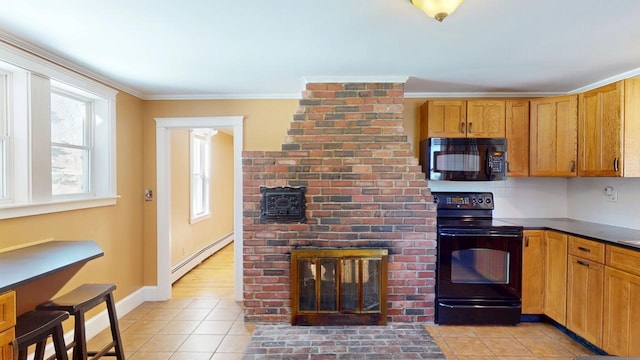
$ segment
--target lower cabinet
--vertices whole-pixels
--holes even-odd
[[[567,304],[566,327],[599,348],[602,344],[603,295],[604,283],[604,265],[572,255],[570,255],[568,266],[567,299]]]
[[[16,313],[15,292],[10,291],[2,294],[0,294],[0,360],[12,360],[13,358],[12,346],[10,344],[15,336]]]
[[[545,277],[544,300],[544,314],[564,326],[566,325],[567,263],[567,253],[568,235],[553,231],[547,231],[545,237]]]
[[[640,306],[640,268],[636,265],[640,263],[640,252],[613,246],[607,246],[606,252],[607,256],[604,272],[604,291],[603,334],[602,349],[611,355],[626,356],[640,356]]]
[[[545,257],[544,236],[545,232],[541,230],[527,230],[523,232],[523,253],[522,276],[522,314],[544,314],[544,309],[545,265],[544,264]]]

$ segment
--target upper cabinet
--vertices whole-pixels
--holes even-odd
[[[421,140],[432,137],[464,137],[487,138],[505,138],[505,100],[430,100],[421,106]]]
[[[529,172],[531,176],[560,177],[573,177],[577,175],[577,129],[578,125],[577,102],[577,95],[564,96],[536,99],[530,101],[530,167]]]
[[[525,177],[529,176],[529,100],[507,100],[505,104],[506,110],[506,121],[507,157],[507,177]]]
[[[466,127],[467,137],[484,138],[505,138],[505,100],[467,100],[467,123]]]
[[[421,106],[421,140],[432,137],[466,137],[466,101],[462,100],[429,100]]]
[[[640,143],[637,139],[640,127],[640,79],[632,78],[611,84],[583,93],[579,95],[579,176],[628,177],[640,177]]]

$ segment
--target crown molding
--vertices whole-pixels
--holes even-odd
[[[440,93],[436,92],[418,92],[406,93],[405,91],[405,98],[532,98],[556,96],[560,95],[564,95],[567,93],[557,92],[444,92]]]
[[[627,72],[622,73],[593,83],[580,88],[575,89],[567,93],[570,94],[576,94],[588,91],[606,85],[619,81],[629,78],[635,77],[640,75],[640,68],[636,68]]]
[[[200,94],[182,95],[178,94],[172,95],[173,94],[161,95],[147,95],[141,98],[144,100],[265,100],[288,99],[300,99],[302,90],[301,92],[296,94],[223,94]]]
[[[102,83],[111,87],[128,93],[139,98],[144,99],[145,95],[137,90],[92,71],[67,59],[52,53],[36,45],[15,36],[0,29],[0,41],[12,47],[27,53],[40,59],[51,63],[66,69],[80,75]]]

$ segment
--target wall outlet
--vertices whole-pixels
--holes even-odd
[[[617,195],[617,190],[611,186],[607,186],[606,188],[605,186],[605,196],[607,201],[610,202],[617,203],[618,193]]]

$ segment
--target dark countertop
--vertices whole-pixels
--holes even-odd
[[[104,255],[102,249],[93,241],[51,241],[0,253],[0,293],[48,275],[88,261]]]
[[[516,225],[523,226],[525,230],[541,229],[548,230],[554,230],[589,239],[607,243],[611,243],[635,249],[640,249],[640,230],[626,228],[566,218],[501,218],[497,220]],[[626,243],[632,241],[637,243]]]

